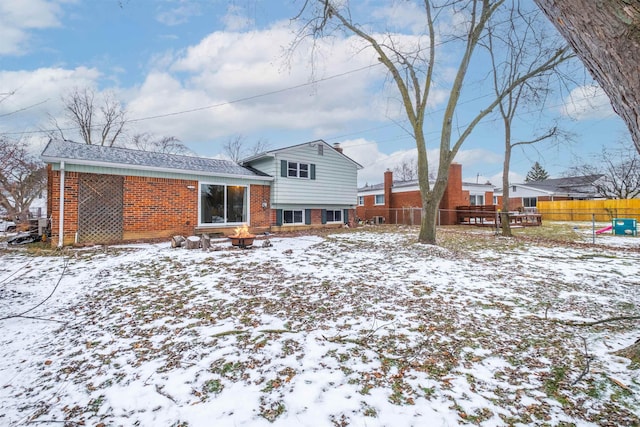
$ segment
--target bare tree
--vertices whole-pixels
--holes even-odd
[[[224,153],[235,163],[239,163],[241,160],[250,156],[256,155],[268,150],[270,145],[266,140],[262,139],[257,140],[252,146],[249,146],[246,138],[242,135],[237,135],[229,138],[223,146]]]
[[[139,150],[146,151],[170,154],[189,154],[191,151],[177,138],[173,136],[154,137],[152,134],[146,133],[140,133],[134,135],[131,140],[132,147]]]
[[[0,206],[12,217],[16,217],[24,220],[28,217],[30,205],[45,189],[47,176],[45,166],[28,153],[26,145],[22,142],[0,137]]]
[[[67,139],[64,132],[77,131],[82,141],[90,145],[115,146],[123,136],[127,121],[125,110],[113,94],[106,93],[100,101],[96,101],[96,93],[92,88],[76,89],[68,95],[61,97],[64,104],[65,117],[68,127],[62,128],[54,117],[50,118],[56,130],[52,132],[49,137]]]
[[[605,1],[583,0],[534,0],[576,52],[592,75],[609,97],[614,109],[626,123],[630,131],[637,150],[640,154],[640,80],[638,72],[640,61],[640,3],[636,0],[609,0]]]
[[[640,156],[637,151],[628,147],[624,144],[620,142],[619,147],[613,148],[603,148],[600,154],[593,159],[591,163],[575,166],[569,169],[567,176],[588,175],[601,175],[601,177],[593,183],[598,196],[610,199],[630,199],[640,197]]]
[[[549,139],[557,139],[561,133],[556,126],[552,126],[538,136],[528,140],[513,141],[513,123],[517,113],[524,106],[543,107],[547,95],[550,90],[549,78],[553,76],[560,77],[556,67],[576,56],[566,46],[560,44],[558,39],[548,35],[541,14],[522,9],[512,2],[512,6],[501,18],[502,25],[489,26],[488,36],[481,43],[486,49],[491,59],[492,70],[491,71],[495,96],[499,98],[506,88],[511,86],[523,74],[539,68],[540,64],[547,64],[552,67],[545,67],[515,88],[502,98],[497,109],[502,120],[504,131],[504,153],[502,187],[501,225],[502,235],[507,237],[512,236],[509,219],[509,209],[510,189],[509,184],[510,162],[512,151],[515,147],[530,145]],[[547,63],[549,56],[554,56],[554,62]],[[562,55],[553,55],[560,51]]]
[[[411,181],[417,179],[418,175],[418,168],[417,159],[413,159],[411,160],[404,160],[393,168],[393,173],[396,178],[401,181]]]
[[[456,111],[474,52],[485,32],[488,21],[505,2],[505,0],[433,0],[417,2],[424,13],[427,41],[424,47],[424,36],[408,47],[407,37],[389,32],[378,34],[355,21],[349,2],[326,0],[307,0],[297,18],[304,20],[299,39],[306,37],[321,38],[336,30],[343,30],[358,37],[370,48],[374,50],[379,60],[387,69],[398,89],[418,152],[418,177],[422,206],[422,216],[419,240],[426,243],[435,244],[439,203],[445,193],[450,166],[463,143],[479,122],[495,108],[512,90],[533,77],[553,67],[559,56],[566,55],[565,51],[553,52],[547,60],[528,72],[523,72],[494,99],[488,102],[467,125],[456,127],[454,137],[454,127]],[[448,43],[448,47],[460,43],[459,49],[448,49],[447,55],[451,56],[456,50],[460,54],[458,67],[451,85],[448,89],[448,96],[440,130],[438,170],[433,187],[429,180],[429,173],[424,126],[428,100],[434,83],[434,71],[436,64],[436,32],[445,28],[455,32],[449,36],[438,34],[440,44]],[[443,20],[452,16],[460,17],[466,21],[462,24],[454,26]]]

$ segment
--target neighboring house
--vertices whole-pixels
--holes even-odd
[[[47,210],[47,195],[46,190],[41,191],[37,197],[33,200],[30,206],[29,211],[32,218],[41,218],[46,216]]]
[[[236,227],[247,224],[254,233],[277,229],[286,225],[305,227],[327,223],[341,224],[348,221],[349,212],[344,209],[354,209],[357,164],[321,140],[275,151],[248,159],[243,166],[224,160],[167,154],[51,140],[41,155],[48,167],[47,212],[51,220],[52,244],[89,243],[108,243],[207,233],[231,234]],[[293,164],[287,164],[287,177],[281,176],[281,162],[285,159],[298,164],[293,178]],[[322,146],[324,156],[320,156],[318,146]]]
[[[384,174],[384,182],[376,185],[368,185],[358,189],[358,201],[357,214],[360,219],[367,221],[383,221],[387,223],[403,223],[420,224],[421,197],[417,180],[405,181],[394,181],[392,171],[387,170]],[[461,206],[493,204],[493,187],[490,183],[484,184],[467,183],[462,181],[462,165],[455,163],[450,166],[447,188],[439,205],[440,213],[439,224],[444,225],[451,225],[456,223],[456,207]]]
[[[535,210],[539,201],[585,200],[599,198],[595,184],[604,176],[600,175],[586,175],[574,177],[557,178],[511,185],[509,189],[509,210],[513,211],[518,210]],[[502,195],[502,189],[496,189],[497,204],[501,205]]]
[[[350,223],[355,217],[355,203],[357,192],[357,171],[363,167],[345,155],[339,145],[332,146],[321,140],[318,140],[265,152],[243,160],[241,165],[257,170],[274,177],[271,188],[270,196],[273,230],[291,230],[301,226],[333,224],[339,225]]]

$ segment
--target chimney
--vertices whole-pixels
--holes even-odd
[[[341,146],[340,147],[340,143],[334,143],[333,146],[334,149],[340,153],[343,153],[343,150]]]
[[[391,198],[393,183],[393,173],[391,170],[387,169],[384,173],[384,191],[385,205],[388,207],[392,206],[391,205]]]

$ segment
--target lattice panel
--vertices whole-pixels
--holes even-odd
[[[123,190],[124,178],[120,176],[85,174],[80,174],[79,178],[78,199],[78,240],[82,243],[108,243],[121,241],[123,236]]]

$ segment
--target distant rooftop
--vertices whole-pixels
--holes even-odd
[[[394,188],[401,188],[406,187],[419,186],[417,178],[414,180],[408,180],[404,181],[398,180],[394,180],[392,186]],[[377,183],[379,184],[367,185],[358,188],[358,191],[369,191],[384,190],[384,183]],[[493,185],[489,182],[483,184],[479,183],[471,183],[466,181],[461,183],[464,185],[477,186],[484,186],[488,185],[493,187]],[[430,182],[433,184],[435,180],[430,178]]]
[[[123,148],[84,144],[65,140],[50,140],[41,156],[45,162],[67,161],[76,163],[129,168],[175,170],[211,174],[249,176],[268,176],[256,170],[241,166],[231,161],[227,160],[161,153],[152,152]]]
[[[604,175],[593,174],[589,175],[571,177],[548,179],[540,181],[533,181],[521,184],[522,185],[547,191],[554,192],[593,193],[594,189],[593,184]]]

